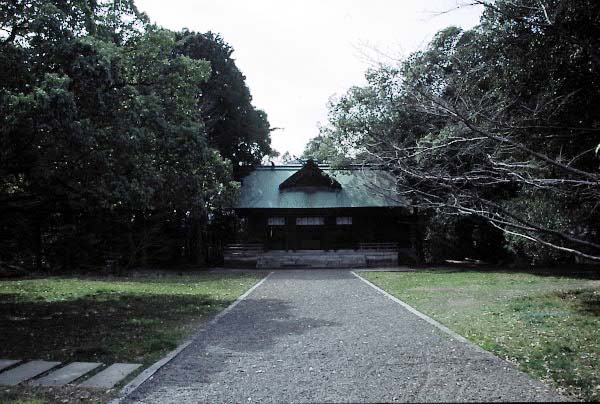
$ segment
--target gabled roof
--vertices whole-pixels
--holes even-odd
[[[321,187],[333,189],[341,189],[341,186],[339,182],[327,174],[311,159],[309,159],[304,166],[289,177],[279,185],[279,189],[282,190],[306,187]]]
[[[295,174],[302,172],[303,166],[299,164],[282,166],[258,166],[250,174],[243,178],[239,200],[235,207],[240,209],[291,208],[334,208],[357,207],[402,207],[406,205],[396,191],[396,183],[393,176],[386,171],[377,168],[361,166],[354,166],[342,169],[334,169],[326,165],[316,165],[323,176],[307,176],[313,181],[317,178],[316,184],[305,185],[302,174],[293,179]],[[319,182],[328,177],[340,186],[324,186]],[[279,185],[288,182],[294,186],[285,186],[281,190]]]

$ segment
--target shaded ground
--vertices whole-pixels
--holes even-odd
[[[53,387],[51,388],[45,387],[20,386],[16,387],[0,387],[0,402],[4,404],[34,404],[57,403],[82,404],[93,403],[108,403],[115,395],[113,391],[104,391],[83,389],[72,386]]]
[[[506,362],[474,347],[454,340],[367,285],[347,271],[327,270],[289,271],[276,272],[234,309],[196,337],[192,344],[129,397],[129,402],[160,403],[235,402],[319,402],[544,401],[561,399],[554,391],[518,371]]]
[[[137,278],[120,277],[111,280],[84,278],[51,278],[10,281],[0,281],[0,358],[23,359],[42,359],[65,362],[76,361],[90,361],[107,363],[124,362],[151,364],[173,349],[203,321],[230,304],[265,274],[255,272],[251,273],[212,274],[203,273],[192,276],[176,276]],[[79,394],[68,389],[55,389],[51,391],[40,389],[7,388],[1,387],[0,402],[6,402],[22,395],[38,397],[50,402],[64,390],[66,402],[91,401],[99,398],[84,391]]]
[[[600,282],[597,275],[589,272],[571,274],[565,271],[558,271],[538,273],[518,273],[478,270],[437,269],[433,270],[420,270],[413,274],[391,273],[376,273],[362,274],[367,278],[394,295],[488,350],[516,364],[523,370],[542,380],[546,380],[562,390],[585,400],[600,401],[600,340],[597,335],[600,324]]]

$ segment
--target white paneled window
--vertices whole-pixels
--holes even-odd
[[[336,217],[336,225],[352,225],[352,217]]]
[[[285,225],[285,218],[283,217],[269,217],[268,220],[268,225],[271,226],[281,226]]]
[[[324,217],[299,217],[297,218],[296,219],[296,225],[324,225]]]

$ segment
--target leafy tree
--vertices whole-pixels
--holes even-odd
[[[166,263],[183,259],[201,263],[207,231],[207,215],[229,205],[237,190],[237,183],[233,182],[231,163],[212,147],[206,133],[201,107],[201,85],[211,77],[211,63],[205,60],[189,57],[178,52],[178,34],[150,25],[130,1],[85,2],[15,1],[1,7],[0,27],[9,33],[0,44],[2,61],[11,68],[11,74],[0,77],[0,222],[1,234],[0,260],[39,268],[67,268],[103,265],[107,260],[133,265],[155,262]]]
[[[252,98],[250,92],[245,82],[245,77],[238,68],[232,56],[233,48],[225,42],[220,35],[210,32],[204,33],[184,32],[178,35],[178,42],[175,50],[177,54],[184,55],[197,60],[208,60],[211,64],[211,79],[200,83],[202,116],[209,141],[211,145],[221,152],[223,156],[231,160],[235,166],[259,164],[264,156],[271,153],[270,142],[270,133],[271,129],[265,112],[257,109],[251,104]]]
[[[556,253],[600,260],[600,246],[595,242],[600,226],[595,203],[600,195],[598,165],[594,151],[600,141],[598,101],[600,97],[598,45],[600,22],[600,10],[598,2],[563,0],[541,1],[498,1],[481,3],[486,7],[480,25],[469,31],[451,27],[439,32],[426,49],[413,54],[398,66],[383,66],[367,73],[368,86],[353,89],[330,106],[330,124],[322,132],[333,144],[345,146],[357,160],[381,164],[396,174],[403,193],[414,206],[452,216],[483,219],[504,234],[510,250],[535,262],[557,259]]]
[[[333,142],[333,137],[329,136],[319,135],[309,140],[302,155],[302,159],[314,159],[321,163],[326,163],[341,164],[345,161],[343,153],[339,151],[335,144]]]

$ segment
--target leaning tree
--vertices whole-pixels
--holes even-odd
[[[501,231],[514,249],[525,249],[540,246],[586,259],[600,261],[600,245],[597,241],[600,219],[597,208],[600,192],[597,152],[600,142],[600,4],[594,1],[500,1],[476,2],[486,6],[480,25],[469,31],[451,28],[440,31],[424,51],[414,53],[399,66],[382,66],[367,73],[368,86],[353,89],[330,105],[330,123],[321,133],[342,151],[358,160],[384,165],[398,177],[397,189],[389,190],[420,208],[440,213],[480,218]]]

